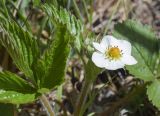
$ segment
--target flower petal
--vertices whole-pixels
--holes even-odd
[[[108,36],[104,36],[100,44],[102,46],[104,47],[102,48],[106,48],[104,49],[108,48],[109,45]]]
[[[126,65],[120,60],[115,60],[117,61],[113,60],[109,61],[108,59],[108,63],[105,64],[105,68],[109,70],[116,70],[124,67]]]
[[[93,43],[94,48],[102,53],[105,53],[105,48],[98,43],[94,42]]]
[[[96,52],[94,52],[92,56],[92,60],[97,67],[104,68],[105,65],[104,65],[106,61],[104,60],[106,60],[104,56],[103,55],[103,54]]]
[[[122,59],[121,59],[125,64],[129,65],[133,65],[137,63],[137,61],[133,56],[129,55],[123,55]]]
[[[119,44],[118,45],[119,49],[121,49],[123,54],[131,55],[131,43],[125,40],[118,40]]]
[[[119,40],[114,37],[110,35],[108,35],[104,37],[107,38],[110,46],[118,46],[119,42]]]

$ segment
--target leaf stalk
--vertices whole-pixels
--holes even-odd
[[[83,110],[84,105],[86,101],[87,96],[91,86],[92,81],[91,81],[87,79],[85,79],[84,82],[84,84],[82,88],[81,93],[79,97],[78,101],[76,105],[76,110],[75,108],[74,116],[81,116],[81,113]]]
[[[55,113],[50,104],[48,100],[44,94],[40,97],[40,99],[45,109],[47,110],[48,116],[55,116]]]

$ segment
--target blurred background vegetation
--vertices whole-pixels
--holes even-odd
[[[156,32],[157,37],[160,37],[160,0],[6,0],[6,9],[2,9],[0,1],[0,12],[5,14],[5,10],[9,10],[9,15],[19,24],[24,28],[31,32],[35,36],[38,38],[39,45],[41,46],[42,51],[47,47],[51,40],[51,37],[54,33],[54,27],[51,23],[46,15],[41,9],[41,5],[46,3],[53,4],[58,8],[62,7],[66,9],[76,16],[84,25],[87,28],[86,33],[86,38],[89,31],[94,33],[93,34],[98,36],[102,36],[106,34],[111,34],[115,24],[123,21],[127,19],[133,19],[139,21],[143,24],[152,26],[154,31]],[[139,96],[134,96],[137,94],[130,93],[130,98],[127,102],[122,98],[132,90],[137,83],[141,83],[141,81],[134,79],[127,71],[121,70],[105,72],[105,71],[97,77],[97,79],[94,85],[94,90],[90,96],[92,99],[93,103],[87,103],[91,106],[87,109],[86,114],[93,112],[101,112],[106,108],[110,109],[107,113],[108,115],[123,116],[156,116],[160,115],[159,111],[149,102],[144,92],[140,91]],[[74,105],[82,85],[83,76],[84,72],[82,64],[79,57],[75,53],[74,48],[70,55],[70,59],[68,63],[67,73],[66,78],[65,84],[63,86],[63,101],[56,101],[57,107],[57,111],[61,113],[61,109],[65,109],[68,114],[72,114],[74,109]],[[18,116],[46,116],[46,113],[39,100],[34,103],[17,106],[9,107],[11,109],[16,109],[13,107],[18,107],[19,111],[14,111],[20,115]],[[0,69],[6,69],[17,74],[21,75],[21,72],[16,68],[11,59],[9,55],[4,48],[0,45]],[[49,95],[48,93],[48,98],[53,106],[55,105],[53,101],[56,98],[54,89]],[[0,115],[3,112],[5,111],[0,110]],[[141,89],[141,87],[137,89]],[[119,77],[121,78],[114,78]]]

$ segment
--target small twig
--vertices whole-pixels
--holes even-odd
[[[123,0],[122,1],[124,8],[125,19],[129,18],[128,17],[128,11],[126,10],[128,10],[126,6],[126,2],[127,1]]]
[[[47,111],[49,116],[55,116],[55,114],[48,100],[45,95],[42,95],[40,98],[41,101],[43,105]]]

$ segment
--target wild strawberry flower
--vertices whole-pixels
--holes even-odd
[[[92,60],[97,67],[104,68],[110,70],[115,70],[121,68],[122,68],[126,65],[133,65],[137,63],[136,59],[132,56],[131,55],[131,45],[128,41],[124,40],[119,40],[114,37],[110,35],[107,35],[106,37],[105,35],[100,43],[94,42],[93,41],[93,46],[97,51],[93,53],[92,58]]]

